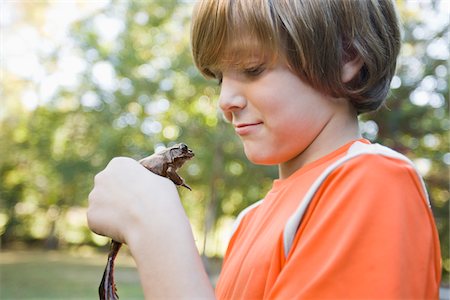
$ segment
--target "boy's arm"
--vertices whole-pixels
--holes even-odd
[[[105,169],[96,176],[94,187],[89,196],[88,220],[89,226],[96,233],[110,237],[117,241],[126,243],[129,247],[137,265],[144,292],[145,298],[166,299],[198,298],[213,299],[214,293],[202,264],[195,245],[189,222],[180,201],[176,187],[169,179],[151,173],[134,160],[127,158],[114,158]]]
[[[189,222],[185,216],[181,205],[174,205],[173,209],[166,217],[175,221],[166,224],[159,233],[151,232],[147,229],[148,227],[144,224],[128,239],[130,250],[137,264],[144,293],[146,299],[187,299],[191,298],[214,299],[214,293],[206,273],[204,269],[195,244]]]

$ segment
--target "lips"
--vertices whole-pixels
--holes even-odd
[[[241,136],[250,134],[259,128],[263,123],[264,122],[255,122],[251,123],[242,123],[236,124],[234,125],[236,133]]]

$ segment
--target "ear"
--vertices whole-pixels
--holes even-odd
[[[341,77],[341,79],[343,83],[347,83],[351,81],[361,69],[364,63],[362,59],[359,55],[355,55],[351,60],[346,61],[342,68]]]

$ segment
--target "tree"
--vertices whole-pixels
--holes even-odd
[[[38,48],[11,61],[19,62],[26,57],[36,58],[24,61],[33,67],[31,72],[21,72],[2,64],[1,98],[6,100],[0,111],[0,231],[3,245],[16,241],[47,241],[47,246],[58,246],[58,240],[64,244],[96,243],[96,238],[85,226],[75,226],[79,219],[72,220],[75,211],[83,212],[94,174],[101,170],[112,157],[124,155],[138,159],[164,146],[183,141],[195,150],[196,158],[180,171],[194,191],[180,191],[201,250],[205,231],[209,237],[204,254],[210,256],[223,254],[224,244],[219,242],[227,227],[240,210],[263,197],[276,175],[276,169],[251,165],[245,158],[240,143],[217,109],[218,90],[215,84],[202,78],[193,65],[189,45],[191,1],[157,0],[153,1],[113,1],[72,24],[70,37],[61,44],[54,43],[43,15],[63,4],[23,2],[15,7],[24,14],[7,27],[13,37],[27,31],[36,40],[50,47]],[[392,91],[385,108],[361,118],[361,126],[365,136],[404,153],[417,163],[427,183],[441,239],[446,275],[450,269],[448,231],[449,181],[448,168],[450,164],[448,106],[448,17],[439,13],[445,1],[422,2],[398,0],[404,26],[404,41],[397,74],[392,83]],[[82,5],[75,1],[69,5]]]

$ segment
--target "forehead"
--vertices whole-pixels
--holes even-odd
[[[197,3],[196,9],[193,16],[192,31],[192,48],[195,64],[205,73],[212,67],[218,67],[232,63],[240,64],[242,60],[271,56],[278,50],[278,43],[276,31],[266,0],[224,0],[216,1],[204,0]]]
[[[226,44],[223,45],[223,50],[219,56],[213,61],[209,65],[205,65],[208,69],[217,71],[232,68],[243,68],[253,66],[253,65],[262,63],[269,64],[275,62],[278,55],[277,52],[264,45],[253,37],[248,36],[248,38],[236,39],[230,41]]]
[[[268,50],[264,50],[261,45],[257,42],[242,44],[237,44],[233,42],[230,44],[224,45],[224,49],[223,54],[219,57],[219,61],[223,61],[225,63],[229,63],[238,64],[242,61],[255,60],[259,60],[263,59],[269,55]]]

